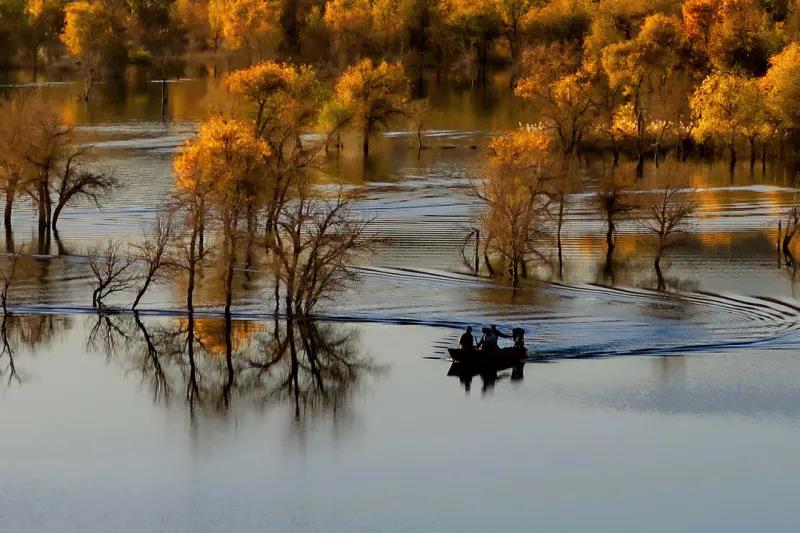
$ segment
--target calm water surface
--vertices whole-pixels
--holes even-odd
[[[7,325],[9,353],[0,358],[0,473],[0,530],[271,530],[344,531],[587,530],[738,531],[795,529],[794,495],[800,487],[795,451],[800,435],[800,304],[795,295],[795,272],[779,264],[775,250],[776,221],[795,193],[793,174],[775,165],[729,175],[725,164],[689,163],[680,168],[698,190],[699,207],[685,246],[668,252],[667,293],[657,292],[649,239],[635,222],[622,224],[614,263],[605,264],[602,220],[596,206],[597,181],[612,171],[608,161],[583,161],[568,213],[563,272],[544,266],[518,291],[470,274],[459,254],[471,224],[468,181],[478,173],[487,138],[528,118],[500,79],[485,92],[428,83],[427,94],[439,110],[425,138],[430,149],[418,152],[408,131],[390,131],[375,143],[369,162],[360,158],[357,139],[345,138],[345,152],[324,162],[322,172],[363,193],[358,208],[385,239],[363,267],[363,283],[328,303],[312,326],[272,321],[268,293],[258,268],[239,272],[234,320],[228,327],[221,317],[218,272],[207,271],[198,295],[200,308],[192,324],[182,311],[182,288],[162,283],[146,297],[141,318],[123,313],[98,320],[91,312],[87,250],[109,238],[139,240],[172,187],[171,159],[195,130],[209,82],[201,78],[170,83],[167,121],[161,122],[160,86],[133,75],[121,85],[100,85],[88,107],[77,99],[78,85],[52,84],[41,88],[94,151],[92,165],[114,171],[126,186],[108,199],[102,210],[86,204],[65,211],[60,224],[61,251],[23,258]],[[505,370],[493,378],[448,376],[445,347],[455,344],[461,327],[489,323],[522,327],[543,361],[525,365],[522,376]],[[15,241],[23,246],[33,238],[32,209],[21,204],[15,215]],[[190,326],[197,341],[186,344]]]

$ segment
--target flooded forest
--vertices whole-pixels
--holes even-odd
[[[800,90],[800,2],[793,0],[123,0],[0,0],[0,193],[4,205],[0,247],[0,530],[19,531],[447,531],[794,530],[792,495],[800,488],[794,446],[800,434]]]

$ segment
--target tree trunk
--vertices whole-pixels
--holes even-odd
[[[154,274],[152,271],[148,271],[148,273],[146,277],[143,285],[138,292],[136,297],[132,305],[131,309],[135,311],[141,299],[146,292],[152,280]]]
[[[45,191],[46,187],[46,182],[40,178],[38,186],[38,203],[37,207],[38,213],[38,230],[40,235],[42,235],[47,227],[47,216],[46,201],[47,195]]]
[[[492,267],[491,262],[487,254],[484,251],[483,259],[484,257],[484,263],[488,272],[490,276],[494,276],[494,270]]]
[[[58,202],[53,212],[51,223],[51,227],[54,232],[57,231],[57,224],[62,210],[65,204]]]
[[[225,306],[225,312],[230,313],[232,302],[232,291],[235,262],[236,262],[236,254],[233,234],[235,233],[236,225],[234,221],[227,237],[227,270],[225,288],[226,295]]]
[[[515,259],[512,263],[511,267],[512,281],[512,285],[517,288],[519,281],[519,261]]]
[[[36,83],[38,75],[38,46],[33,47],[32,60],[32,79],[33,83]]]
[[[10,230],[12,226],[12,215],[14,196],[13,192],[7,191],[6,194],[4,212],[4,227],[8,230]]]
[[[13,231],[10,226],[6,226],[5,231],[5,242],[6,252],[11,254],[15,253],[15,247],[14,242]]]
[[[195,285],[196,267],[196,248],[198,237],[198,229],[196,223],[195,223],[190,241],[190,248],[188,260],[189,271],[188,275],[187,292],[187,309],[189,310],[190,316],[193,311],[193,293]]]
[[[615,246],[613,240],[613,236],[615,228],[613,221],[610,215],[607,219],[607,229],[606,236],[607,250],[609,253],[613,252]]]
[[[367,125],[365,125],[363,131],[363,136],[362,151],[365,157],[369,152],[369,142],[370,132],[371,128]]]
[[[166,119],[167,95],[166,77],[164,72],[162,68],[161,93],[161,119],[163,123]]]

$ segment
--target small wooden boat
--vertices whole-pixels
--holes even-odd
[[[521,362],[527,357],[527,350],[524,348],[512,347],[506,347],[488,352],[480,350],[466,350],[459,348],[449,348],[448,351],[453,362],[468,365],[498,367],[509,367]]]

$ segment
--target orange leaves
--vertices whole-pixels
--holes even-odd
[[[101,25],[103,20],[100,16],[101,8],[96,4],[85,1],[76,1],[67,5],[65,9],[65,27],[61,38],[70,54],[74,56],[79,56],[83,55],[89,46],[93,35],[102,30]]]
[[[252,129],[242,122],[213,117],[202,125],[196,138],[187,142],[182,151],[174,160],[174,168],[177,186],[186,192],[191,192],[203,196],[213,193],[220,193],[224,194],[233,189],[239,189],[253,182],[264,169],[265,160],[271,152],[267,143],[255,137]]]
[[[710,137],[717,137],[730,146],[734,145],[740,137],[756,137],[766,132],[766,123],[764,95],[759,84],[758,80],[735,74],[713,73],[705,78],[690,97],[690,105],[695,116],[696,125],[691,133],[700,142]]]
[[[313,68],[306,66],[295,66],[268,61],[264,61],[252,67],[234,72],[228,79],[228,89],[233,96],[247,107],[254,120],[256,135],[268,139],[276,135],[293,135],[303,128],[311,126],[319,113],[321,94],[321,88]]]
[[[774,116],[783,122],[785,126],[795,128],[800,127],[800,45],[796,43],[791,43],[780,53],[772,57],[770,61],[770,66],[763,80],[764,87],[766,91],[768,105],[771,112]]]
[[[709,42],[712,28],[719,18],[719,0],[686,0],[682,6],[682,10],[684,25],[684,32],[687,38],[693,40],[699,40],[706,44]]]
[[[335,98],[338,104],[352,116],[355,124],[365,129],[367,133],[379,127],[386,127],[392,119],[405,113],[410,93],[409,83],[401,63],[388,63],[384,61],[375,66],[370,59],[366,59],[346,69],[335,84]]]
[[[282,13],[282,3],[278,0],[213,0],[214,5],[210,6],[219,22],[221,32],[227,46],[232,49],[241,49],[256,50],[261,54],[270,42],[277,42],[280,35],[280,28],[279,23]]]
[[[540,130],[529,127],[522,127],[492,140],[489,146],[491,154],[490,164],[497,166],[514,165],[540,164],[549,158],[553,145],[553,140],[551,136]]]
[[[234,95],[241,95],[256,101],[260,101],[280,90],[287,90],[297,78],[297,73],[293,67],[279,64],[273,61],[266,61],[246,69],[233,72],[228,79],[228,88]]]

